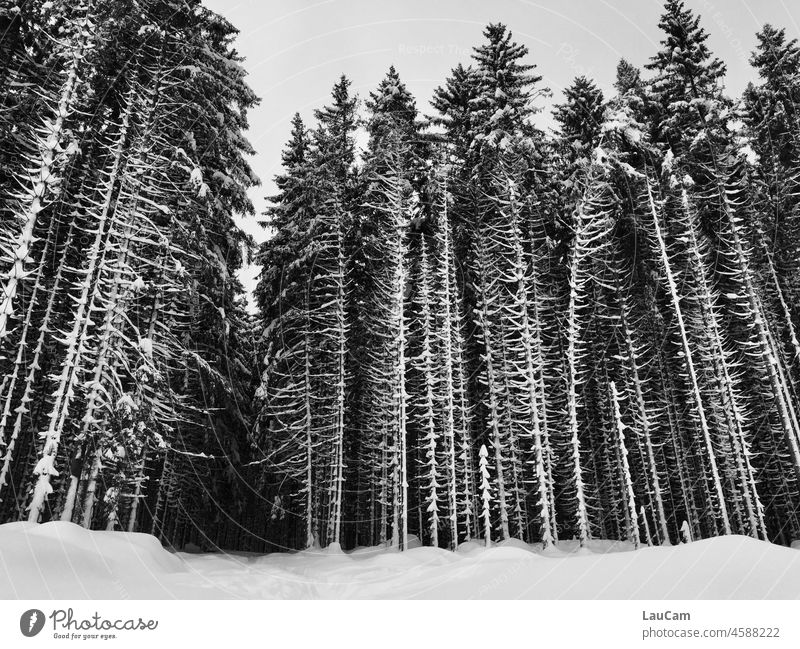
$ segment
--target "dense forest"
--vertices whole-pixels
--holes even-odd
[[[255,333],[235,273],[250,246],[231,215],[253,211],[246,189],[257,182],[245,158],[253,151],[242,134],[247,127],[246,110],[256,102],[232,44],[235,29],[196,1],[80,0],[3,2],[0,6],[0,250],[2,277],[0,304],[0,520],[71,520],[91,528],[151,531],[172,543],[199,534],[215,543],[237,512],[219,505],[238,502],[241,484],[235,469],[247,441]]]
[[[751,58],[754,80],[737,100],[724,94],[725,65],[708,49],[701,21],[679,0],[667,0],[659,24],[662,42],[642,71],[622,59],[611,97],[585,76],[574,79],[554,108],[529,53],[503,24],[488,24],[470,62],[458,65],[432,96],[430,115],[421,111],[394,67],[362,102],[343,75],[311,125],[295,115],[265,219],[270,238],[258,247],[234,225],[234,215],[254,212],[248,194],[258,182],[248,164],[247,113],[257,102],[234,46],[235,28],[194,0],[4,0],[0,13],[0,522],[66,520],[92,528],[152,532],[168,545],[255,551],[384,545],[404,549],[413,534],[424,544],[452,548],[463,541],[517,539],[548,547],[564,539],[623,539],[638,547],[737,533],[786,545],[800,537],[800,340],[800,46],[781,29],[764,25]],[[261,268],[252,316],[235,273],[252,256]],[[555,128],[540,127],[543,110],[551,111]]]

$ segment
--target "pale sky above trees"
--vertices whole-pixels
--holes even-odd
[[[552,99],[541,99],[543,124],[550,124],[550,106],[562,100],[562,91],[578,74],[593,78],[608,96],[611,92],[618,60],[622,57],[641,67],[657,49],[660,36],[657,25],[663,6],[662,0],[491,0],[402,0],[204,0],[207,6],[225,16],[241,31],[236,46],[245,59],[250,83],[263,102],[250,114],[250,139],[258,153],[252,165],[264,184],[252,192],[257,211],[262,212],[266,204],[264,197],[274,193],[273,176],[280,171],[280,154],[289,135],[291,117],[298,110],[308,125],[313,123],[313,110],[328,101],[331,88],[342,72],[353,81],[353,90],[363,98],[374,89],[392,64],[417,100],[421,113],[430,113],[429,98],[458,62],[468,63],[472,48],[482,42],[481,31],[487,23],[501,21],[508,25],[517,41],[530,48],[530,62],[536,64],[546,86],[553,91]],[[766,21],[786,29],[790,37],[800,36],[800,13],[784,0],[687,0],[686,6],[701,15],[712,52],[726,63],[728,92],[737,97],[754,74],[748,60],[755,43],[755,33]],[[242,221],[243,227],[260,241],[266,237],[259,216]],[[252,289],[254,270],[243,271],[242,280]]]

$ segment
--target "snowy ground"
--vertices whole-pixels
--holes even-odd
[[[800,552],[739,536],[723,537],[675,547],[632,549],[619,542],[598,541],[580,552],[572,542],[562,542],[559,549],[544,553],[514,540],[485,550],[479,543],[465,544],[456,552],[418,546],[402,553],[381,549],[362,549],[343,554],[311,552],[259,556],[169,553],[150,535],[113,532],[89,532],[76,525],[58,522],[39,525],[16,523],[0,526],[0,599],[90,599],[350,598],[369,599],[392,598],[520,598],[543,599],[601,598],[605,599],[800,598]]]

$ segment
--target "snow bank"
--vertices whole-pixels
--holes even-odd
[[[0,526],[0,598],[112,599],[303,598],[442,598],[619,599],[706,598],[775,599],[800,598],[800,551],[737,536],[722,537],[674,547],[643,548],[635,552],[622,542],[596,541],[580,551],[574,542],[564,542],[546,553],[515,540],[486,549],[478,541],[463,545],[455,552],[419,546],[402,553],[384,549],[361,549],[337,555],[322,551],[259,556],[169,553],[150,535],[85,530],[69,523],[54,522],[41,525],[17,523]]]

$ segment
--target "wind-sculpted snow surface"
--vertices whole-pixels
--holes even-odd
[[[321,550],[263,555],[169,553],[150,535],[86,530],[73,524],[57,522],[40,525],[17,523],[0,526],[0,598],[7,599],[166,599],[259,599],[387,599],[489,599],[493,598],[568,599],[725,599],[800,598],[800,551],[740,536],[725,536],[678,546],[632,549],[630,544],[613,541],[589,541],[587,547],[579,550],[575,541],[563,541],[546,552],[514,540],[485,549],[479,541],[461,545],[456,553],[411,542],[406,552],[366,547],[346,554]]]

